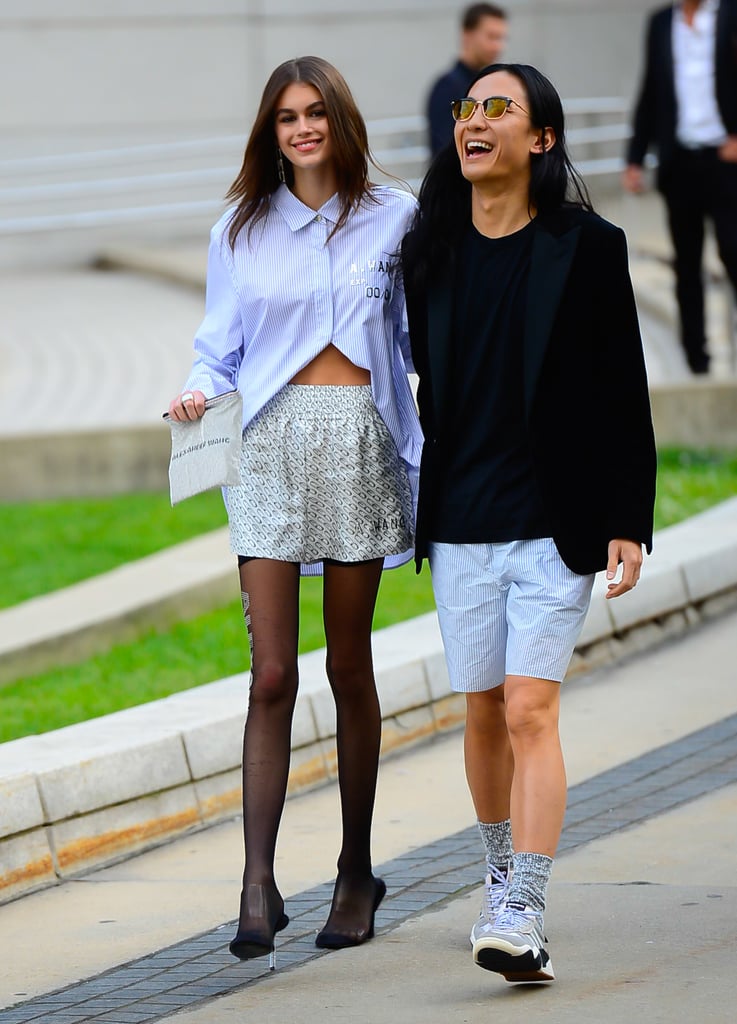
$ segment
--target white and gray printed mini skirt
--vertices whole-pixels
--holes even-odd
[[[392,437],[375,406],[370,386],[287,385],[279,391],[244,429],[241,462],[241,484],[223,489],[229,520],[231,549],[238,555],[299,562],[306,566],[323,561],[355,562],[404,553],[413,546],[413,504],[407,473]]]

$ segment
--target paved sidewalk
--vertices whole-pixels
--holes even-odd
[[[76,270],[4,273],[0,279],[0,306],[4,314],[0,342],[0,437],[158,424],[172,396],[177,393],[190,368],[192,338],[204,312],[202,291],[131,272],[106,272],[80,268]]]
[[[390,891],[377,916],[378,939],[361,949],[323,955],[314,949],[312,937],[326,915],[338,838],[337,796],[333,785],[288,801],[276,866],[293,922],[279,939],[279,970],[270,976],[263,960],[240,964],[227,955],[241,862],[240,822],[236,821],[187,837],[128,862],[8,904],[0,915],[0,943],[5,952],[0,988],[0,1024],[96,1022],[142,1024],[179,1011],[176,1020],[193,1024],[217,1024],[234,1019],[377,1023],[387,1019],[434,1024],[452,1019],[481,1024],[493,1011],[518,1005],[525,1021],[618,1023],[636,1014],[664,1024],[732,1021],[732,962],[737,925],[733,854],[737,833],[737,695],[734,660],[737,611],[654,650],[565,686],[562,729],[570,782],[569,810],[546,921],[558,981],[551,987],[512,986],[472,965],[467,935],[478,908],[479,846],[462,771],[461,736],[457,733],[389,761],[382,766],[375,830],[375,863],[386,876]]]

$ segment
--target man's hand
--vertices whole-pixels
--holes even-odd
[[[646,188],[644,173],[642,167],[638,165],[628,165],[622,173],[622,185],[625,190],[632,193],[637,194],[643,193]]]
[[[608,586],[607,599],[613,598],[632,590],[639,579],[643,557],[641,544],[632,541],[620,539],[613,539],[608,546],[608,560],[606,572],[607,580],[614,581],[616,576],[619,564],[622,563],[622,575],[619,582],[610,582]]]
[[[719,148],[718,153],[719,159],[720,159],[726,162],[735,163],[737,162],[737,135],[730,135]]]

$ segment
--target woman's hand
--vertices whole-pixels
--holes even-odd
[[[201,418],[205,411],[205,403],[206,399],[204,393],[198,390],[193,391],[186,391],[181,394],[172,400],[169,406],[169,414],[172,419],[180,422],[193,421]]]
[[[617,572],[618,564],[622,564],[622,575],[619,582],[609,582],[607,590],[606,599],[613,598],[632,590],[639,579],[643,558],[642,545],[634,541],[619,539],[613,539],[608,546],[608,560],[606,572],[606,580],[614,581]]]

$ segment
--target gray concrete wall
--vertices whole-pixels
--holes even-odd
[[[378,0],[370,5],[351,5],[342,0],[64,0],[5,0],[0,7],[0,94],[14,101],[0,105],[0,132],[6,157],[122,143],[246,131],[268,72],[281,60],[303,53],[318,53],[343,69],[367,118],[420,112],[430,79],[451,61],[456,50],[458,13],[464,5],[437,0]],[[504,0],[511,16],[511,38],[507,57],[534,63],[551,76],[564,97],[632,94],[640,63],[642,23],[651,3],[624,0]]]

